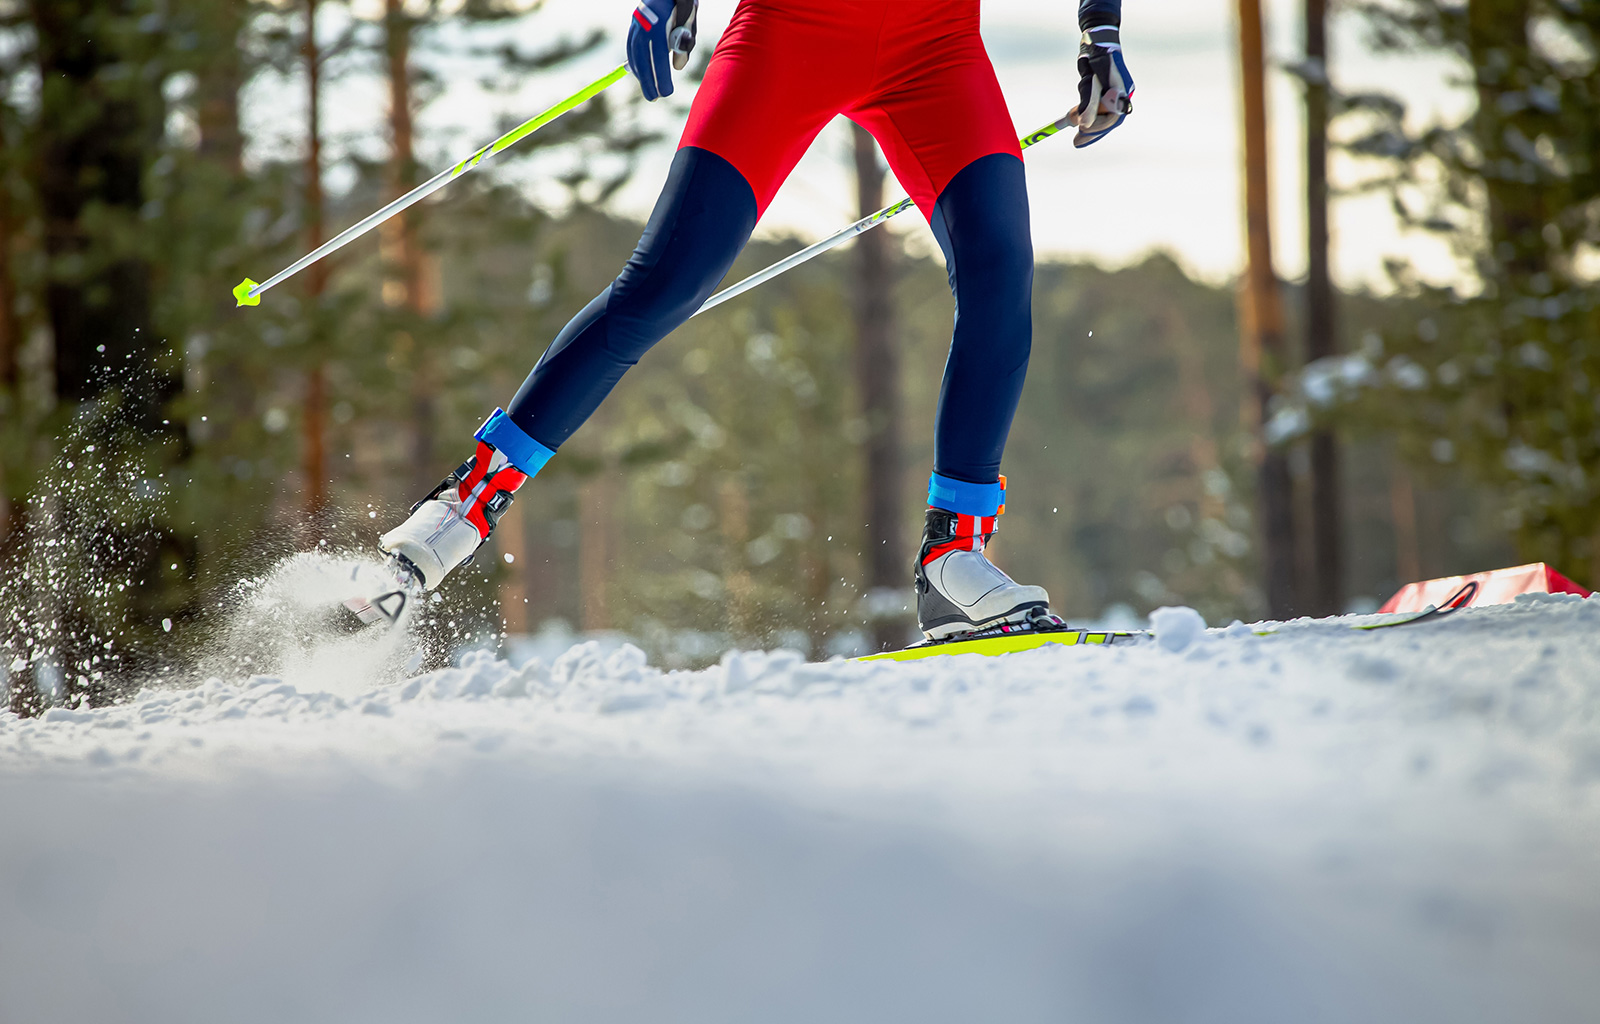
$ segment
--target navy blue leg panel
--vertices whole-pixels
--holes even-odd
[[[729,162],[709,151],[687,146],[677,152],[666,183],[632,257],[615,281],[566,325],[514,396],[506,413],[519,428],[551,450],[564,443],[593,412],[621,378],[650,347],[690,317],[711,294],[749,238],[758,217],[753,188]]]
[[[1023,161],[1009,154],[990,154],[961,169],[939,196],[930,224],[946,258],[950,283],[956,302],[954,334],[942,385],[936,424],[935,473],[977,485],[997,482],[1002,454],[1022,389],[1031,350],[1031,296],[1033,257]]]

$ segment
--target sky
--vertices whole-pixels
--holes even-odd
[[[1242,258],[1235,8],[1231,0],[1127,0],[1123,25],[1124,52],[1136,83],[1135,112],[1119,130],[1089,150],[1074,150],[1066,132],[1030,150],[1027,156],[1035,247],[1040,256],[1091,260],[1110,267],[1136,262],[1154,250],[1171,252],[1191,274],[1212,282],[1228,281],[1240,270]],[[503,120],[520,121],[619,62],[631,0],[548,0],[543,11],[513,29],[528,49],[599,26],[611,36],[596,54],[568,67],[525,80],[512,93],[486,93],[470,66],[441,64],[448,84],[418,121],[442,162],[464,155],[496,135]],[[984,0],[984,36],[1019,134],[1056,120],[1076,103],[1076,28],[1070,5],[1054,0]],[[1342,198],[1333,207],[1335,276],[1341,286],[1385,288],[1384,259],[1405,258],[1426,278],[1440,283],[1457,279],[1460,270],[1437,241],[1402,236],[1383,197]],[[1345,17],[1334,21],[1331,73],[1337,89],[1381,89],[1406,96],[1417,123],[1470,110],[1471,95],[1451,81],[1460,71],[1439,58],[1379,57],[1368,50],[1360,22]],[[757,234],[819,238],[855,219],[846,126],[841,120],[824,131],[767,212]],[[1274,70],[1269,98],[1275,261],[1279,274],[1293,280],[1305,273],[1301,91],[1293,77]],[[665,135],[614,202],[618,212],[644,217],[664,178],[692,87],[685,84],[673,101],[643,108],[639,118]],[[380,82],[344,83],[324,114],[333,130],[381,144],[373,129],[386,101]],[[1280,62],[1295,61],[1302,36],[1299,0],[1267,0],[1269,55]],[[294,105],[280,102],[291,83],[260,84],[252,118],[287,135]],[[542,199],[556,195],[550,161],[516,162],[494,172],[510,176]],[[712,44],[731,16],[737,0],[702,0],[700,45]],[[935,251],[924,222],[907,214],[891,226],[914,252]],[[1334,183],[1353,181],[1358,172],[1345,160],[1334,160]],[[356,14],[364,12],[378,0],[355,0]]]

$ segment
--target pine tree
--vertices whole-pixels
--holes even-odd
[[[1526,558],[1547,560],[1600,580],[1600,270],[1594,257],[1600,242],[1600,16],[1598,0],[1470,0],[1466,4],[1408,0],[1397,4],[1361,3],[1380,49],[1441,52],[1456,57],[1468,70],[1478,104],[1464,121],[1408,132],[1403,100],[1379,94],[1348,98],[1345,120],[1361,127],[1349,148],[1385,168],[1372,187],[1386,189],[1405,224],[1447,238],[1461,259],[1467,281],[1460,289],[1428,287],[1397,265],[1396,280],[1428,308],[1410,329],[1385,333],[1353,415],[1395,426],[1407,451],[1421,464],[1456,464],[1506,496],[1509,528]]]

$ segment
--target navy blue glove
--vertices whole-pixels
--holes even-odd
[[[1118,27],[1100,26],[1084,30],[1078,58],[1080,104],[1069,114],[1070,121],[1080,129],[1074,138],[1074,146],[1079,149],[1093,144],[1120,125],[1132,111],[1133,80],[1124,61]]]
[[[638,81],[645,99],[650,102],[674,92],[671,69],[683,70],[695,43],[698,0],[639,0],[630,23],[626,49],[628,69]]]

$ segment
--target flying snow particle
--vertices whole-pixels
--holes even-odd
[[[164,632],[171,632],[173,624],[171,618],[164,618],[162,621],[162,627]]]
[[[504,553],[504,561],[509,564],[515,562],[515,556],[511,553]]]

